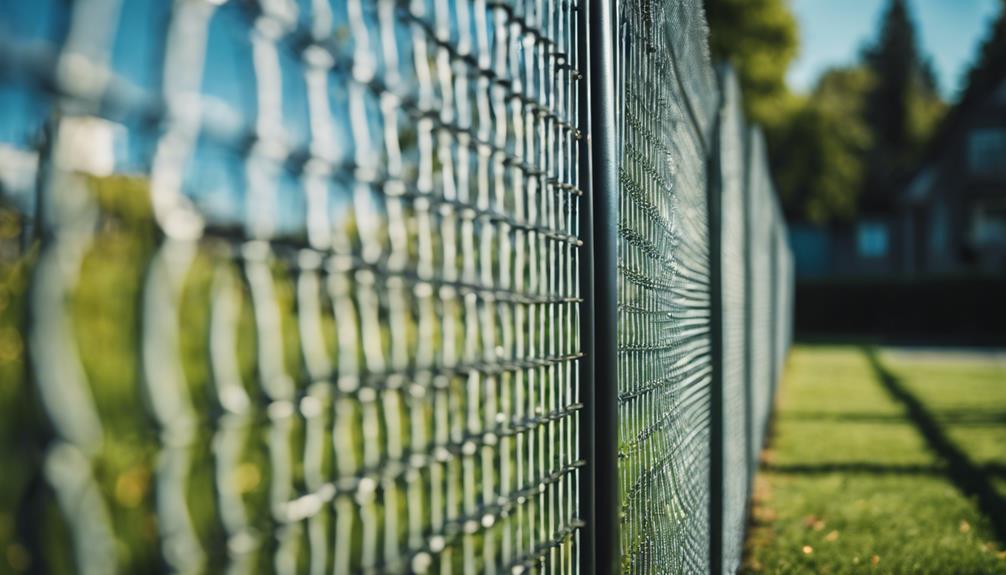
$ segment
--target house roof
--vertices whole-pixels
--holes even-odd
[[[935,167],[931,165],[926,165],[918,172],[910,182],[901,199],[904,203],[916,205],[924,202],[931,196],[934,182],[936,177],[937,171]]]
[[[943,161],[947,153],[958,148],[960,140],[978,115],[990,104],[1000,104],[1006,106],[1006,0],[1003,0],[1000,14],[987,40],[983,43],[978,61],[969,72],[967,86],[958,101],[947,114],[929,145],[923,160],[901,196],[901,202],[916,203],[924,200],[930,195],[938,164]]]

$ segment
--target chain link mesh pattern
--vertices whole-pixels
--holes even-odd
[[[267,0],[226,2],[215,0],[42,0],[1,6],[15,33],[0,36],[0,95],[22,112],[4,111],[4,156],[33,158],[38,173],[21,189],[5,187],[5,196],[24,217],[24,263],[31,268],[28,345],[42,411],[27,442],[39,444],[40,474],[17,486],[39,518],[21,526],[34,567],[55,572],[471,572],[536,571],[567,574],[578,571],[579,380],[580,134],[578,2],[563,0]]]
[[[740,567],[749,485],[747,379],[745,359],[746,332],[746,256],[745,214],[746,172],[746,129],[737,79],[733,73],[726,72],[721,75],[723,102],[719,130],[720,156],[721,254],[722,366],[723,404],[722,408],[724,485],[723,490],[723,573],[736,573]]]
[[[782,211],[776,203],[776,213],[774,225],[774,244],[773,248],[776,259],[776,268],[773,273],[775,305],[774,314],[774,340],[776,344],[776,354],[774,358],[776,373],[773,383],[775,389],[782,377],[782,372],[792,340],[793,313],[792,308],[794,300],[794,265],[793,256],[789,246],[788,231]]]
[[[619,447],[622,516],[621,541],[623,570],[634,573],[708,572],[709,440],[709,389],[711,378],[709,232],[706,205],[706,145],[717,103],[701,96],[716,92],[705,46],[705,30],[699,2],[653,2],[642,0],[624,5],[620,38],[621,140],[618,259]]]
[[[775,280],[772,267],[773,252],[776,248],[774,192],[767,166],[764,140],[759,128],[750,128],[748,135],[748,170],[747,203],[748,233],[747,244],[750,269],[748,279],[749,300],[748,304],[749,372],[751,428],[748,432],[751,438],[749,460],[752,466],[749,472],[753,477],[763,442],[771,409],[772,393],[774,389],[773,374],[776,370],[775,342],[775,319],[772,315],[775,295]]]
[[[94,573],[118,572],[255,573],[513,572],[576,573],[582,568],[580,474],[591,447],[578,444],[582,422],[580,332],[588,310],[580,294],[581,260],[590,252],[579,226],[585,156],[581,1],[574,0],[0,0],[0,377],[26,385],[1,386],[0,543],[15,570]],[[617,345],[621,564],[631,574],[709,571],[712,348],[711,307],[717,297],[723,308],[724,568],[731,572],[739,561],[747,488],[790,337],[793,265],[759,133],[744,126],[736,83],[728,77],[722,99],[707,55],[705,26],[699,0],[628,0],[618,4],[618,214],[599,214],[618,221],[618,334],[600,334],[597,345]],[[718,152],[722,171],[722,270],[710,269],[707,159]],[[710,293],[714,273],[722,273],[723,294]]]

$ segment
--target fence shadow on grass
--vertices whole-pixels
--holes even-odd
[[[975,498],[980,511],[987,517],[1000,544],[1006,545],[1006,500],[996,490],[990,479],[990,469],[984,469],[971,460],[966,453],[946,435],[938,419],[903,383],[899,378],[886,368],[873,347],[863,347],[863,351],[879,381],[892,398],[901,403],[906,407],[908,417],[917,428],[931,450],[945,462],[947,478],[966,496]]]
[[[763,463],[761,470],[769,472],[790,475],[825,475],[837,473],[846,474],[879,475],[947,476],[948,468],[945,462],[941,465],[899,464],[881,464],[870,462],[854,461],[852,462],[820,463],[816,464],[785,464]],[[988,464],[978,467],[979,472],[990,477],[1001,477],[1006,478],[1006,465],[996,464]]]
[[[816,412],[802,411],[780,414],[779,418],[788,421],[802,421],[821,422],[826,421],[840,423],[900,424],[905,422],[905,416],[901,414],[833,412]],[[973,426],[1006,425],[1006,411],[974,410],[949,410],[940,412],[936,419],[940,425],[951,424],[955,426]]]

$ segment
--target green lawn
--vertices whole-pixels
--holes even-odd
[[[804,345],[794,348],[784,376],[774,425],[758,479],[745,564],[746,572],[783,573],[1006,573],[1006,367],[1000,358],[884,351],[866,347]]]

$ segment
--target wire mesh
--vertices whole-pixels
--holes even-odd
[[[728,70],[721,75],[723,105],[719,128],[721,232],[721,272],[722,369],[723,483],[723,573],[736,573],[740,567],[749,485],[748,437],[747,372],[745,360],[746,320],[745,211],[746,175],[746,129],[736,76]]]
[[[754,474],[764,440],[774,387],[772,379],[776,366],[775,361],[773,303],[775,296],[772,263],[772,255],[776,247],[774,228],[775,222],[774,192],[769,174],[763,136],[758,128],[751,128],[748,137],[748,151],[749,155],[747,215],[749,274],[747,279],[749,283],[748,321],[749,355],[748,360],[751,412],[750,475]]]
[[[279,572],[579,572],[593,554],[578,543],[583,526],[580,475],[592,446],[579,444],[582,421],[580,330],[592,311],[580,294],[581,263],[591,250],[579,227],[585,165],[582,4],[564,0],[0,0],[0,378],[0,434],[0,547],[14,572]],[[744,126],[736,83],[728,76],[721,99],[707,54],[705,26],[699,0],[629,0],[618,5],[618,213],[597,214],[618,224],[618,334],[598,334],[596,346],[617,346],[618,397],[618,423],[620,516],[599,519],[619,523],[623,571],[637,573],[709,571],[710,497],[724,497],[723,566],[731,572],[739,561],[748,486],[791,333],[793,267],[760,136]],[[723,308],[724,486],[710,486],[712,351],[711,306],[716,297]],[[722,268],[710,269],[707,158],[721,153]],[[712,274],[719,273],[724,292],[711,294]]]
[[[708,221],[706,210],[706,145],[715,111],[715,84],[705,47],[705,27],[699,2],[653,2],[645,0],[624,3],[620,24],[619,85],[620,139],[618,241],[618,379],[622,565],[627,573],[703,572],[708,570],[709,441],[710,331],[710,285]]]
[[[48,572],[416,572],[579,571],[578,512],[581,299],[579,294],[581,163],[578,3],[564,0],[257,0],[98,0],[11,2],[1,4],[0,101],[5,102],[0,137],[5,176],[4,217],[18,222],[17,255],[5,262],[6,287],[23,282],[29,355],[17,364],[31,384],[3,397],[5,415],[37,395],[41,408],[13,420],[23,441],[24,460],[3,484],[5,503],[22,508],[9,541],[24,564]]]
[[[789,330],[792,323],[790,305],[793,281],[792,274],[792,259],[788,244],[788,233],[784,218],[777,205],[774,227],[773,249],[776,255],[776,268],[773,272],[775,282],[774,296],[775,300],[774,327],[774,339],[776,343],[776,355],[773,359],[777,369],[773,384],[777,385],[782,376],[782,371],[789,346]]]

